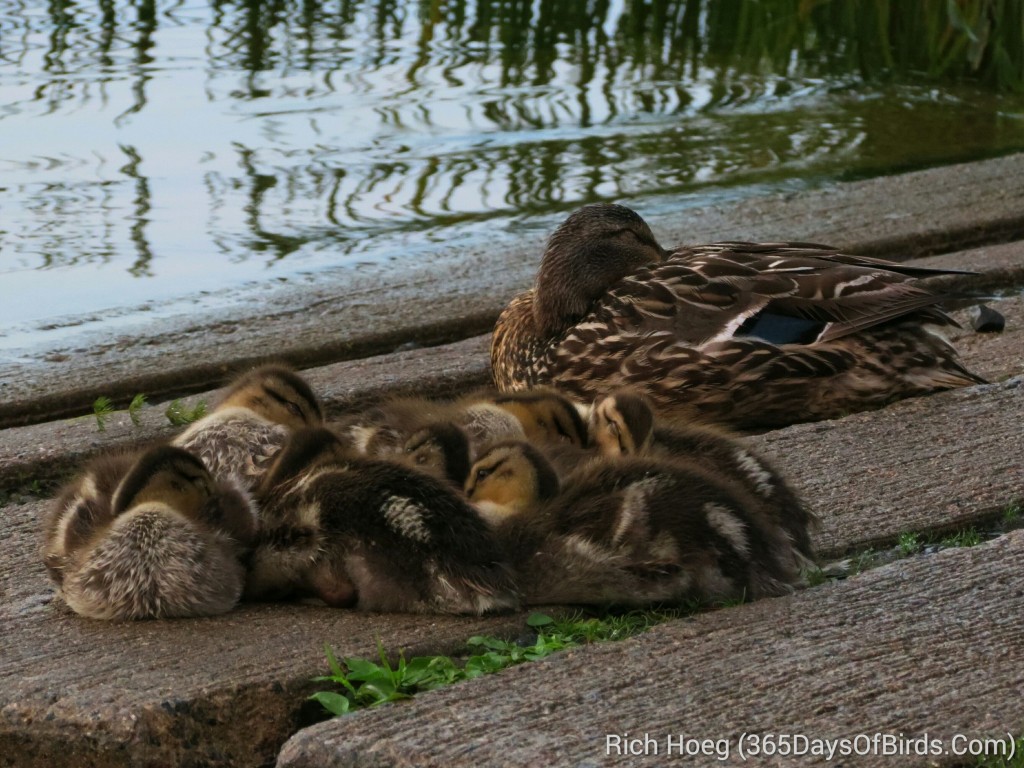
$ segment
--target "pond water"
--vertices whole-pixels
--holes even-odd
[[[305,279],[323,269],[380,270],[383,284],[409,244],[466,242],[529,229],[537,214],[557,214],[594,200],[622,200],[647,213],[848,178],[988,156],[1024,148],[1024,99],[970,83],[938,85],[915,74],[869,78],[856,35],[796,12],[802,3],[790,0],[790,17],[749,16],[756,3],[671,0],[462,0],[340,0],[336,2],[161,2],[0,0],[0,353],[16,359],[16,350],[66,339],[86,320],[115,327],[119,317],[186,311],[199,300],[216,304],[219,292],[256,281]]]

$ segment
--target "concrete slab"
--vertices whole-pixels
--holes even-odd
[[[1008,504],[1024,500],[1024,376],[997,384],[980,386],[904,401],[879,411],[852,415],[843,419],[796,426],[749,438],[750,444],[774,463],[823,521],[815,542],[821,557],[836,557],[853,548],[892,544],[901,532],[940,532],[967,527],[1000,518]]]
[[[392,653],[404,648],[411,655],[464,651],[466,639],[476,634],[516,636],[525,624],[523,614],[482,619],[394,614],[370,615],[312,605],[250,604],[213,619],[149,621],[120,624],[82,619],[55,602],[35,549],[38,535],[36,519],[44,503],[6,507],[0,519],[4,535],[0,585],[0,766],[38,767],[69,766],[256,766],[272,762],[282,742],[299,728],[323,716],[320,706],[305,699],[324,685],[310,679],[328,671],[323,646],[329,642],[340,656],[378,657],[378,641]]]
[[[531,283],[546,235],[565,214],[559,214],[530,238],[517,233],[472,250],[443,245],[408,259],[408,266],[382,286],[382,277],[344,269],[321,273],[300,286],[255,285],[240,295],[225,296],[224,310],[169,319],[158,324],[124,324],[117,336],[83,330],[69,343],[42,350],[23,350],[0,362],[0,425],[24,424],[86,412],[99,393],[125,404],[135,393],[144,392],[152,399],[211,388],[231,369],[275,356],[305,367],[386,352],[411,341],[436,344],[487,332],[507,299]],[[838,185],[797,194],[777,195],[650,220],[654,230],[665,244],[731,239],[824,241],[859,252],[902,258],[1024,238],[1024,153],[996,159]]]
[[[522,626],[522,616],[481,620],[393,615],[372,616],[303,605],[247,606],[218,619],[110,624],[80,619],[55,605],[37,551],[40,517],[48,502],[6,506],[0,513],[0,532],[6,544],[0,555],[0,680],[0,765],[51,766],[70,754],[78,765],[249,765],[268,760],[282,741],[304,723],[303,698],[316,688],[308,680],[325,669],[322,644],[330,641],[343,655],[375,657],[378,637],[387,649],[405,648],[411,653],[449,653],[474,634],[514,635]],[[958,526],[998,515],[1008,502],[1024,494],[1024,433],[1024,378],[902,403],[878,412],[784,430],[750,439],[785,471],[824,520],[815,542],[828,555],[892,537],[902,530],[932,530]]]
[[[974,758],[952,754],[971,745],[963,737],[1005,737],[1024,728],[1024,639],[1018,623],[1024,604],[1020,565],[1024,552],[1024,532],[1014,532],[985,545],[913,558],[789,597],[765,600],[665,624],[631,640],[581,648],[397,704],[357,713],[300,731],[281,751],[277,767],[287,768],[521,765],[574,766],[751,764],[761,766],[824,765],[821,755],[778,752],[795,746],[798,752],[837,738],[866,754],[828,762],[840,766],[918,766],[975,764]],[[756,739],[776,745],[776,754],[755,754]],[[923,736],[940,754],[914,754]],[[636,754],[619,753],[626,735],[635,739]],[[706,753],[689,755],[680,750],[703,746]]]

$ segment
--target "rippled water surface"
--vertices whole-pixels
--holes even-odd
[[[720,15],[751,3],[619,0],[431,2],[394,1],[183,3],[54,0],[48,4],[0,0],[0,350],[59,336],[89,317],[105,321],[202,297],[215,302],[217,291],[252,281],[286,281],[330,267],[400,268],[402,249],[410,243],[453,242],[513,231],[539,213],[558,213],[597,199],[628,201],[644,212],[829,180],[991,155],[1024,147],[1024,100],[973,84],[937,86],[914,76],[865,79],[853,41],[838,34],[830,40],[810,21],[776,30],[761,19],[767,39],[789,41],[773,50],[747,45],[751,30]]]

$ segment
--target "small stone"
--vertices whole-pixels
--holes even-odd
[[[987,333],[998,333],[1003,331],[1005,326],[1005,318],[1001,313],[985,305],[980,304],[972,308],[971,313],[971,320],[973,329],[978,332]]]

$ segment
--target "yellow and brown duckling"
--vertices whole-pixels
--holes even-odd
[[[587,438],[586,424],[572,401],[554,390],[537,389],[527,392],[505,393],[478,391],[453,401],[431,400],[420,398],[398,398],[381,404],[331,425],[340,438],[358,452],[374,458],[394,458],[406,452],[414,433],[425,428],[432,428],[439,439],[444,424],[463,430],[469,442],[470,455],[477,455],[489,445],[506,440],[526,439],[538,443],[584,445]]]
[[[663,412],[743,428],[768,428],[803,421],[835,417],[910,396],[979,383],[984,379],[966,370],[943,333],[957,324],[937,306],[948,297],[916,282],[916,278],[948,273],[837,252],[828,246],[800,243],[718,243],[663,250],[642,218],[624,205],[594,204],[578,209],[550,236],[533,289],[515,297],[499,317],[492,340],[491,359],[494,381],[500,390],[515,391],[542,385],[555,386],[584,401],[628,385],[642,390]]]
[[[233,608],[242,593],[245,571],[242,559],[256,531],[256,513],[248,493],[231,483],[217,483],[200,460],[180,448],[159,446],[145,451],[124,467],[125,456],[108,457],[95,461],[60,500],[46,526],[44,548],[46,563],[66,604],[82,616],[107,620],[120,620],[217,615]],[[108,480],[119,470],[126,469],[111,494]]]
[[[819,519],[802,503],[794,490],[778,471],[735,436],[715,427],[677,422],[668,425],[659,422],[648,400],[635,391],[621,390],[596,399],[590,412],[589,427],[591,439],[599,452],[606,457],[636,456],[680,461],[693,466],[730,488],[749,505],[788,533],[800,559],[796,566],[802,568],[814,562],[814,555],[809,533],[819,525]]]
[[[192,424],[171,442],[200,457],[218,479],[235,478],[250,488],[254,487],[291,432],[299,428],[320,425],[323,420],[322,409],[314,392],[301,376],[286,366],[273,364],[256,368],[234,380],[217,406],[207,415]]]
[[[511,574],[488,526],[453,488],[443,481],[395,462],[369,459],[359,455],[327,429],[302,429],[293,435],[262,482],[258,496],[264,520],[251,561],[245,596],[254,599],[275,599],[312,593],[331,605],[371,611],[472,614],[513,609],[518,603]]]
[[[472,467],[466,489],[468,498],[493,525],[517,570],[526,603],[573,603],[635,606],[663,602],[677,603],[693,599],[718,600],[785,594],[799,577],[799,558],[789,535],[750,506],[743,497],[696,468],[679,463],[633,458],[587,463],[558,489],[552,484],[553,472],[541,453],[527,444],[508,443],[493,447]]]

